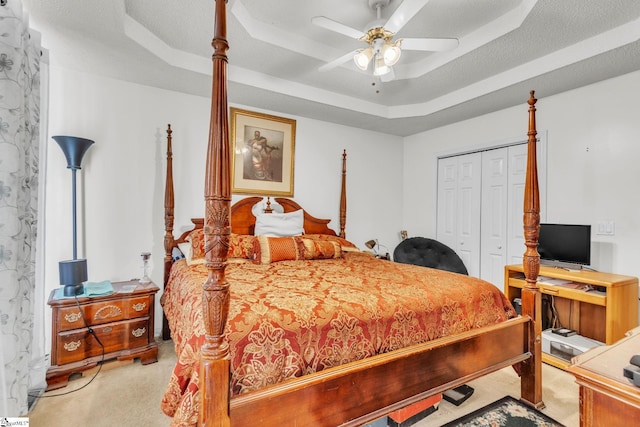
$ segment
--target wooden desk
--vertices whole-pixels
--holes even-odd
[[[614,345],[595,348],[574,358],[573,364],[566,369],[575,376],[580,388],[580,425],[597,427],[606,426],[631,426],[640,425],[640,388],[633,385],[623,374],[623,368],[628,365],[631,357],[635,354],[640,353],[640,328],[636,328],[625,338]]]

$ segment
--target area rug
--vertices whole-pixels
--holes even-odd
[[[564,427],[564,426],[546,415],[510,396],[507,396],[486,406],[446,424],[441,427],[474,426],[511,427]]]

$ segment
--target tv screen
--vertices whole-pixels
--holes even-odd
[[[540,224],[540,229],[538,245],[538,251],[542,260],[546,261],[585,265],[590,265],[591,229],[591,225],[551,224]]]

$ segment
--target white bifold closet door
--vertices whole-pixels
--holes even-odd
[[[438,159],[437,239],[456,251],[465,264],[470,275],[484,279],[503,289],[504,265],[521,262],[525,247],[522,227],[523,215],[523,200],[526,166],[527,146],[524,142],[519,144],[467,154]],[[537,161],[542,183],[540,187],[543,194],[545,186],[546,157],[541,154],[545,151],[541,150]],[[542,206],[544,198],[540,197]]]
[[[438,166],[437,240],[452,248],[461,258],[471,276],[480,277],[480,248],[481,238],[480,234],[481,206],[481,185],[482,153],[480,152],[439,159]]]

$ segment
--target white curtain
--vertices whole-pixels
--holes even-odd
[[[33,381],[43,382],[44,378],[30,379],[30,368],[34,355],[34,302],[36,298],[36,235],[38,220],[38,190],[40,131],[40,74],[41,49],[38,34],[29,29],[27,18],[20,0],[1,0],[0,10],[0,146],[0,416],[18,417],[28,413],[28,390],[33,387]],[[44,285],[39,284],[41,293]]]

